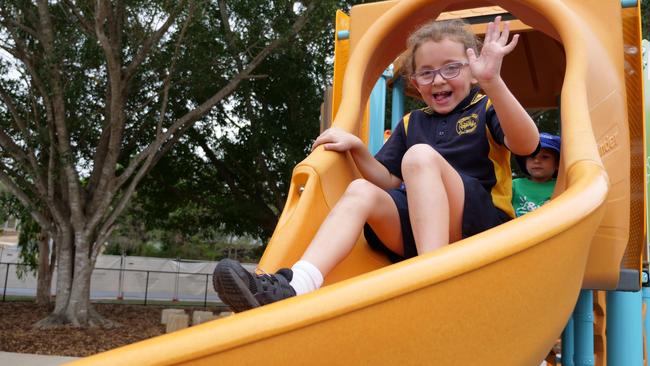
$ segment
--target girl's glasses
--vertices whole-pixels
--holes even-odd
[[[434,81],[436,74],[440,74],[441,77],[445,80],[453,79],[459,75],[462,68],[470,64],[466,62],[454,62],[445,65],[438,69],[429,70],[425,70],[418,73],[412,75],[411,78],[417,82],[417,84],[422,86],[429,85]]]

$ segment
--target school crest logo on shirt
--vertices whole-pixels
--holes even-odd
[[[461,135],[471,133],[475,131],[477,127],[478,123],[478,115],[475,113],[468,116],[462,118],[457,121],[456,126],[456,131],[458,135]]]

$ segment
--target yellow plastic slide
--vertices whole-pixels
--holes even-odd
[[[353,7],[350,20],[349,56],[343,79],[335,75],[335,88],[343,80],[339,104],[335,104],[333,125],[355,133],[362,133],[362,118],[372,86],[384,69],[402,52],[407,34],[420,24],[437,16],[454,17],[458,10],[487,7],[511,13],[522,36],[515,52],[504,61],[504,76],[514,92],[527,107],[547,107],[560,101],[562,121],[562,162],[556,198],[533,213],[435,252],[392,265],[368,248],[362,236],[350,256],[327,277],[327,286],[315,292],[82,359],[72,365],[486,365],[538,365],[561,333],[582,288],[616,289],[621,268],[638,261],[643,235],[638,200],[644,196],[629,170],[636,168],[638,140],[632,138],[642,129],[640,53],[638,8],[621,10],[620,0],[499,0],[489,1],[447,0],[402,0]],[[260,267],[270,273],[297,260],[349,182],[360,176],[348,155],[317,150],[295,168],[287,203]],[[622,260],[627,247],[630,261]]]

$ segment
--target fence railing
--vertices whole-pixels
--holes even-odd
[[[209,303],[220,306],[221,302],[210,286],[212,273],[195,273],[175,271],[169,271],[117,268],[95,268],[91,278],[91,289],[90,294],[91,300],[103,300],[110,299],[140,301],[145,305],[155,301],[164,301],[202,303],[205,308]],[[24,274],[20,279],[17,274],[17,269],[22,266],[27,269],[25,264],[0,262],[0,271],[2,287],[2,301],[6,301],[7,296],[25,296],[30,297],[36,295],[36,278],[30,271],[24,270]],[[52,281],[51,294],[55,294],[56,276]]]

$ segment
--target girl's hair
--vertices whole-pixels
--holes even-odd
[[[448,39],[463,44],[466,50],[471,48],[478,56],[480,49],[480,42],[474,33],[472,32],[468,23],[460,19],[452,19],[454,20],[434,21],[430,22],[422,26],[410,35],[407,41],[407,48],[406,59],[404,63],[406,75],[409,76],[415,72],[415,60],[414,55],[418,48],[424,43],[428,41],[440,42],[444,39]]]

